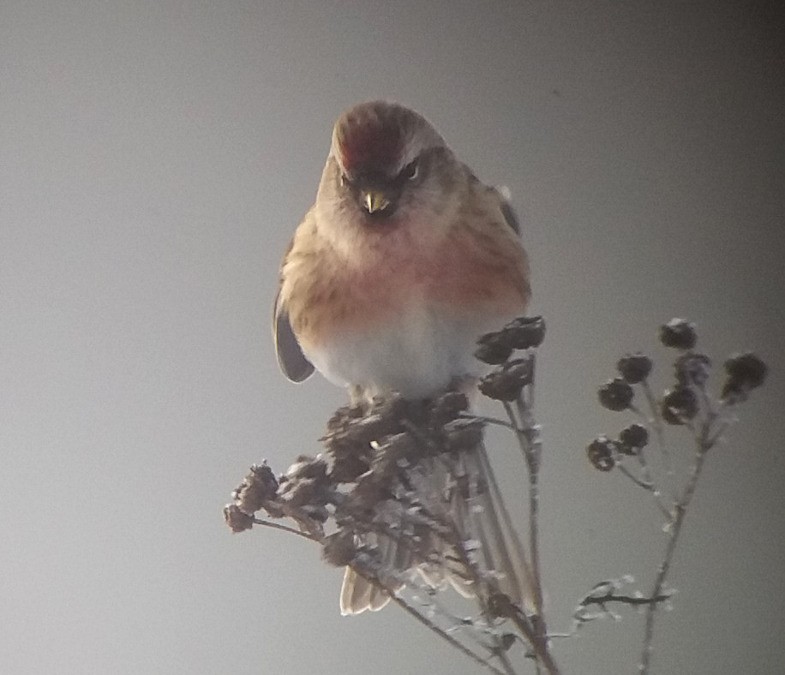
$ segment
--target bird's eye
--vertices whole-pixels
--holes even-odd
[[[419,170],[418,163],[416,159],[408,164],[401,170],[400,175],[403,178],[407,180],[414,180],[418,176]]]

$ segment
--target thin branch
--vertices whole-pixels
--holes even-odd
[[[488,416],[476,415],[471,413],[463,412],[459,414],[459,418],[471,420],[475,420],[494,425],[503,426],[509,430],[516,431],[516,427],[506,421],[496,418]]]
[[[496,675],[511,675],[499,669],[489,662],[485,660],[436,625],[411,606],[403,599],[394,593],[390,593],[391,599],[403,609],[408,614],[435,633],[451,645],[459,650],[478,664]],[[377,581],[364,575],[358,570],[354,568],[359,574],[375,584],[380,586]]]
[[[643,482],[647,483],[651,485],[650,491],[658,507],[669,522],[673,517],[673,512],[663,500],[662,495],[662,490],[658,488],[652,476],[645,452],[645,448],[641,448],[636,454],[641,470],[641,474],[643,477]],[[672,504],[676,502],[676,498],[669,492],[668,496]]]
[[[641,385],[648,403],[652,416],[648,422],[653,426],[660,450],[666,463],[669,474],[671,472],[670,461],[670,454],[665,443],[662,419],[657,404],[656,400],[649,384],[648,379],[644,379]]]
[[[616,464],[620,472],[631,480],[635,484],[647,491],[652,492],[656,489],[654,487],[650,482],[645,482],[635,476],[622,464]]]
[[[549,674],[560,672],[549,651],[547,640],[547,628],[543,614],[543,597],[540,565],[538,516],[539,512],[539,474],[541,447],[531,409],[523,392],[516,398],[516,410],[508,401],[503,401],[504,407],[513,428],[526,464],[529,480],[529,539],[535,614],[532,621],[533,635],[527,634],[520,624],[521,615],[513,612],[513,620],[521,631],[530,641],[535,652],[536,662],[544,667]],[[528,401],[534,400],[532,392]],[[530,384],[523,391],[532,389]]]
[[[516,400],[520,420],[523,424],[522,434],[525,438],[525,454],[529,475],[529,530],[531,567],[535,582],[535,612],[541,622],[543,618],[543,599],[539,547],[539,484],[540,450],[537,434],[530,410],[526,408],[521,397]],[[542,629],[545,630],[544,621]]]
[[[252,522],[256,525],[259,525],[292,533],[311,541],[319,543],[319,539],[313,535],[295,528],[259,518],[253,518]]]
[[[655,596],[647,597],[641,597],[625,595],[616,595],[609,593],[602,596],[590,596],[582,600],[579,604],[580,607],[585,607],[593,605],[598,605],[604,608],[605,605],[614,602],[634,606],[651,606],[669,600],[671,596],[670,593],[661,593]]]
[[[694,462],[682,495],[676,504],[663,560],[659,568],[650,595],[653,599],[658,597],[661,593],[669,572],[688,507],[694,495],[707,453],[712,446],[709,440],[710,425],[708,421],[704,424],[701,436],[697,442]],[[656,604],[650,604],[646,611],[646,624],[639,668],[639,672],[644,675],[649,673],[653,648],[653,638]]]

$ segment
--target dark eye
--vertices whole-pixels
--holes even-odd
[[[405,166],[401,171],[399,175],[404,179],[408,180],[412,180],[416,178],[419,172],[419,169],[417,160],[415,160]]]

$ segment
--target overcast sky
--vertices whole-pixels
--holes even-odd
[[[315,548],[292,536],[261,529],[233,536],[222,522],[221,508],[250,464],[266,458],[280,471],[300,452],[316,453],[324,423],[345,395],[319,378],[293,386],[277,370],[268,326],[279,261],[294,229],[313,199],[336,115],[358,101],[385,96],[423,112],[483,180],[510,188],[533,267],[533,312],[544,314],[550,330],[538,366],[537,412],[544,429],[543,557],[552,627],[566,630],[574,603],[595,581],[629,572],[648,588],[664,544],[659,517],[646,495],[616,474],[598,474],[586,462],[584,447],[599,432],[615,433],[629,420],[599,409],[594,392],[624,351],[641,349],[657,356],[662,387],[667,383],[668,355],[656,346],[656,326],[674,315],[690,318],[718,366],[732,350],[755,349],[771,366],[770,381],[743,410],[725,445],[712,452],[676,558],[672,583],[680,592],[657,628],[655,673],[780,673],[785,657],[784,453],[785,173],[783,26],[775,2],[454,2],[72,1],[0,0],[0,673],[16,674],[399,674],[469,675],[477,669],[392,606],[377,614],[342,619],[337,612],[341,571],[324,567]],[[599,622],[555,651],[566,674],[634,673],[643,618],[626,611],[621,623]],[[497,464],[512,484],[522,468],[511,449],[498,442]]]

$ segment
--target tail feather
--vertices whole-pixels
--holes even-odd
[[[375,544],[385,586],[395,593],[403,584],[401,580],[408,573],[416,571],[428,586],[440,590],[448,584],[465,597],[477,595],[476,580],[506,594],[515,603],[526,610],[532,608],[532,589],[531,576],[521,543],[502,500],[484,445],[481,441],[477,447],[452,454],[444,453],[435,458],[424,459],[406,471],[406,490],[433,516],[451,523],[463,542],[463,549],[468,555],[470,566],[466,564],[465,557],[441,536],[433,532],[422,534],[419,538],[411,536],[413,525],[406,522],[407,512],[398,504],[384,515],[387,525],[392,517],[401,537],[373,534],[360,536],[362,543]],[[340,604],[342,614],[357,614],[367,610],[376,611],[385,606],[390,598],[389,593],[357,573],[351,568],[346,568]]]
[[[532,588],[531,575],[524,553],[522,545],[504,504],[483,444],[472,451],[461,453],[457,461],[459,476],[465,476],[466,492],[455,497],[455,518],[466,540],[475,540],[479,545],[476,551],[476,564],[481,574],[489,576],[497,589],[508,596],[514,603],[523,608],[530,608],[532,604]]]
[[[340,598],[340,611],[342,615],[352,615],[361,613],[367,610],[377,611],[383,608],[390,600],[389,594],[370,581],[361,576],[351,567],[346,567],[343,582]]]

